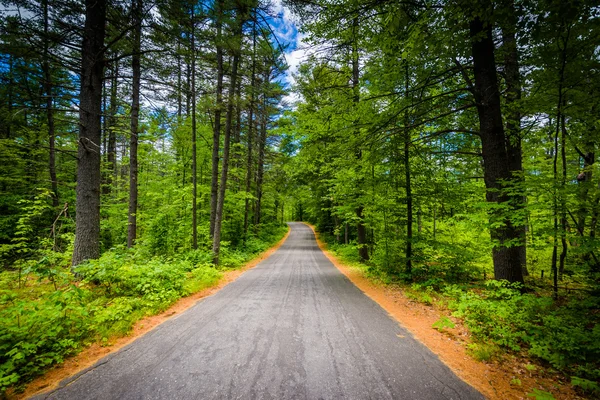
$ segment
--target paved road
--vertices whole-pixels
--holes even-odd
[[[291,223],[291,233],[284,245],[269,258],[214,295],[201,301],[186,312],[166,322],[120,351],[101,360],[97,365],[62,383],[62,387],[38,398],[63,399],[412,399],[483,399],[482,395],[458,378],[429,351],[388,316],[386,312],[359,290],[331,264],[318,247],[310,228],[300,223]]]

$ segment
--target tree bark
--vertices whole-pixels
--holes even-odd
[[[521,189],[524,182],[522,156],[521,115],[518,102],[521,98],[521,87],[519,65],[519,57],[515,35],[517,19],[513,0],[509,0],[507,7],[509,16],[506,24],[502,28],[502,36],[504,51],[504,65],[506,85],[506,92],[505,99],[508,110],[506,121],[506,147],[513,184]],[[527,224],[523,217],[523,223],[515,226],[519,236],[519,244],[517,248],[524,277],[528,275],[527,264],[526,228]],[[524,195],[515,194],[512,200],[519,210],[524,211],[527,200]]]
[[[223,0],[215,0],[216,14],[216,29],[217,33],[216,38],[217,79],[215,112],[215,116],[213,130],[212,168],[211,181],[211,189],[210,237],[213,238],[214,234],[218,195],[219,181],[218,183],[219,167],[220,133],[221,129],[221,118],[223,86],[223,57],[222,38]]]
[[[249,219],[250,199],[252,176],[252,168],[253,162],[252,157],[253,141],[254,119],[254,91],[256,83],[256,24],[253,25],[253,51],[251,73],[250,96],[248,115],[247,153],[246,187],[245,209],[244,216],[244,242],[246,241],[249,227]]]
[[[48,166],[52,192],[52,199],[53,207],[58,207],[59,203],[58,185],[56,173],[55,129],[53,107],[52,78],[49,61],[49,19],[48,0],[43,0],[42,3],[44,19],[43,23],[44,27],[44,36],[43,43],[44,47],[42,68],[44,76],[44,88],[46,100],[46,112],[48,133],[49,153],[49,161]]]
[[[494,47],[491,24],[485,24],[478,16],[470,21],[470,33],[471,39],[475,81],[474,90],[480,126],[480,133],[484,166],[484,179],[486,187],[486,200],[490,203],[508,204],[510,198],[503,192],[501,182],[511,180],[510,165],[506,148],[506,138],[502,119],[500,97],[494,54]],[[508,213],[493,208],[489,211],[491,240],[494,246],[492,252],[495,278],[499,280],[507,280],[511,282],[523,282],[523,277],[518,246],[512,246],[520,237],[520,232],[513,224]]]
[[[132,85],[131,129],[130,142],[130,177],[128,219],[128,228],[127,247],[131,248],[135,243],[137,235],[137,219],[138,197],[138,132],[139,120],[141,67],[140,64],[142,13],[142,0],[132,0],[133,29],[132,66],[132,72],[133,76]]]
[[[94,259],[99,257],[100,211],[100,183],[101,179],[100,162],[102,87],[104,60],[104,45],[106,14],[106,0],[86,0],[86,17],[83,35],[79,123],[80,128],[79,135],[77,181],[76,196],[77,205],[76,216],[76,227],[72,267],[76,266],[88,259]]]
[[[196,69],[195,36],[194,4],[192,2],[191,9],[191,36],[190,40],[191,54],[191,81],[189,85],[191,89],[191,105],[192,127],[192,248],[197,249],[198,245],[197,236],[197,149],[196,102],[196,89],[195,80],[196,74],[195,67]]]
[[[562,128],[561,133],[561,162],[562,166],[561,189],[562,194],[561,195],[561,236],[561,248],[562,246],[559,262],[558,276],[561,281],[563,278],[568,248],[566,235],[567,231],[566,201],[564,193],[564,189],[566,185],[567,175],[566,152],[566,138],[565,117],[563,113],[561,120],[561,124]]]
[[[352,59],[352,83],[353,101],[356,107],[359,105],[360,99],[359,74],[359,58],[357,37],[359,25],[357,16],[353,21]],[[356,208],[357,224],[357,240],[360,261],[369,261],[369,254],[363,215],[364,206],[361,204]],[[360,160],[362,157],[362,151],[359,147],[356,152],[356,155],[360,169]],[[359,171],[358,187],[361,188],[363,184]],[[357,130],[356,134],[358,134],[358,129]]]
[[[410,155],[410,144],[411,142],[410,131],[408,127],[409,123],[408,112],[405,116],[404,143],[404,160],[406,197],[407,217],[406,234],[407,232],[406,243],[406,257],[405,272],[410,275],[412,274],[412,252],[413,230],[413,202],[411,182]],[[405,95],[408,99],[409,81],[409,68],[407,63],[406,67],[405,82]]]
[[[268,111],[267,108],[266,94],[263,94],[262,107],[261,112],[260,133],[258,143],[257,177],[256,182],[256,197],[254,219],[255,230],[258,231],[261,220],[261,212],[262,202],[264,171],[264,163],[266,143]],[[268,82],[269,78],[268,73],[265,73],[265,78],[264,82]]]
[[[118,174],[117,170],[116,143],[116,130],[117,98],[118,76],[119,75],[118,62],[114,62],[114,75],[111,84],[110,103],[108,131],[108,152],[107,157],[110,169],[109,178],[107,185],[107,193],[111,192],[111,186],[117,182]]]

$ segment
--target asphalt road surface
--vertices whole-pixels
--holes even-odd
[[[427,349],[414,339],[377,304],[365,295],[332,265],[318,247],[310,228],[300,223],[291,223],[291,234],[283,246],[270,257],[212,296],[204,299],[184,313],[166,322],[121,350],[101,360],[93,367],[61,383],[61,387],[36,398],[63,399],[413,399],[483,399],[482,395],[458,378]]]

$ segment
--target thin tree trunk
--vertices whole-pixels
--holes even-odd
[[[181,42],[179,37],[177,40],[177,114],[179,124],[182,118],[182,90],[181,83],[182,85],[181,62]]]
[[[232,165],[236,170],[240,167],[241,155],[241,148],[240,146],[241,134],[242,112],[241,99],[242,79],[238,79],[236,91],[236,103],[235,107],[236,111],[235,125],[233,133],[233,143],[235,147],[232,156],[233,160]],[[241,180],[239,174],[236,173],[235,178],[237,185],[237,191],[240,191]],[[237,69],[240,69],[239,65]]]
[[[211,189],[210,238],[214,237],[215,222],[216,216],[219,184],[218,180],[219,170],[219,156],[220,142],[221,120],[223,85],[223,57],[222,38],[223,0],[215,0],[216,14],[216,29],[217,33],[216,38],[217,79],[215,112],[215,116],[213,130],[212,168],[211,183]]]
[[[53,106],[52,79],[49,62],[49,19],[48,0],[43,0],[42,3],[44,18],[44,40],[43,61],[42,66],[44,77],[44,88],[46,100],[46,112],[48,132],[49,152],[49,174],[51,182],[53,207],[58,207],[59,203],[58,185],[56,173],[55,129]]]
[[[190,63],[186,61],[186,86],[185,90],[186,96],[186,115],[190,115],[190,103],[191,93],[190,89],[189,84],[191,81],[191,72]]]
[[[561,193],[561,244],[562,248],[559,260],[558,275],[561,282],[563,278],[568,248],[567,247],[567,242],[566,235],[567,229],[566,202],[564,192],[566,184],[567,176],[566,153],[566,138],[565,117],[563,113],[561,120],[562,129],[561,133],[561,162],[562,166]]]
[[[192,248],[196,250],[198,246],[197,235],[197,154],[196,109],[196,91],[195,80],[196,74],[195,67],[196,69],[195,34],[194,4],[192,2],[191,9],[191,38],[190,42],[191,50],[191,82],[189,83],[191,90],[191,105],[192,127]]]
[[[119,74],[118,63],[115,60],[113,78],[111,84],[110,103],[108,131],[108,152],[107,157],[109,165],[109,179],[107,183],[107,193],[110,193],[112,184],[116,184],[118,176],[116,150],[116,133],[117,95],[118,76]]]
[[[142,8],[142,0],[132,0],[133,30],[133,39],[132,72],[133,76],[132,89],[131,124],[130,149],[130,167],[129,176],[130,180],[129,195],[128,230],[127,246],[131,248],[135,243],[137,235],[137,219],[138,197],[138,130],[139,120],[141,67],[140,62],[141,42]]]
[[[359,24],[357,16],[353,21],[352,59],[352,81],[353,101],[356,107],[359,105],[360,99],[359,74],[359,58],[357,38]],[[359,256],[360,260],[364,262],[369,260],[369,253],[367,244],[366,231],[363,215],[364,206],[361,204],[356,208],[357,224],[357,237]],[[359,167],[360,169],[360,160],[362,157],[362,149],[356,151]],[[362,187],[362,177],[359,176],[358,186]]]
[[[437,228],[437,223],[436,206],[434,203],[433,210],[433,237],[434,241],[436,240]]]
[[[7,104],[8,116],[4,119],[5,125],[5,138],[11,138],[11,129],[13,114],[13,88],[14,86],[13,77],[14,59],[12,54],[8,54],[8,73],[7,100]]]
[[[254,217],[255,230],[258,232],[261,220],[262,194],[263,189],[264,167],[265,150],[266,146],[267,126],[268,111],[267,108],[266,94],[263,94],[263,101],[261,113],[260,134],[259,136],[258,147],[257,176],[256,183],[256,197]],[[269,81],[268,71],[265,75],[265,82]]]
[[[83,34],[79,125],[78,167],[76,195],[76,228],[72,266],[74,267],[86,260],[98,258],[100,254],[99,240],[100,228],[100,206],[101,156],[100,151],[101,129],[102,87],[104,60],[104,45],[106,14],[106,0],[86,0],[86,17]]]
[[[500,97],[494,54],[494,45],[492,35],[492,28],[490,24],[485,24],[479,17],[475,17],[470,23],[470,35],[472,39],[472,47],[475,83],[474,92],[480,124],[480,132],[484,165],[484,179],[486,187],[486,202],[508,204],[509,198],[502,190],[501,182],[510,180],[511,176],[509,162],[506,149],[506,138],[503,125],[501,110]],[[518,248],[512,245],[521,233],[515,228],[506,212],[499,211],[492,209],[489,214],[491,224],[500,226],[490,228],[491,239],[494,244],[493,252],[494,274],[496,279],[523,283],[523,276]],[[487,2],[482,2],[483,7],[491,10],[491,5]]]
[[[412,252],[413,230],[413,203],[411,181],[410,158],[410,142],[411,144],[410,130],[406,127],[404,130],[404,162],[407,203],[407,222],[406,255],[405,273],[412,274]],[[407,62],[406,66],[405,83],[405,95],[408,99],[409,81],[409,67]],[[405,126],[409,126],[408,113],[405,116]]]
[[[558,162],[559,136],[561,124],[563,120],[564,95],[563,90],[567,60],[566,55],[567,45],[570,31],[567,27],[567,37],[559,39],[560,61],[557,110],[556,125],[554,140],[553,179],[554,177],[553,216],[554,234],[552,260],[553,286],[554,298],[558,299],[558,280],[562,278],[562,273],[561,268],[564,268],[564,261],[563,256],[566,257],[566,243],[563,242],[566,231],[566,216],[565,219],[565,229],[559,232],[559,202],[561,207],[563,206],[563,193],[558,193],[556,187],[558,183],[558,170],[557,166]],[[559,236],[564,244],[560,257],[560,261],[561,267],[557,266],[558,244],[558,240]],[[562,35],[562,28],[565,27],[561,24],[559,33]],[[562,149],[561,153],[564,152],[564,143],[562,143]],[[560,46],[561,39],[562,39],[562,49]],[[563,131],[563,139],[564,137],[564,129]]]
[[[251,73],[250,98],[248,116],[247,152],[246,189],[245,207],[244,218],[244,242],[246,241],[249,227],[249,219],[250,199],[252,176],[252,167],[253,163],[252,156],[253,141],[254,119],[254,91],[256,83],[256,24],[254,24],[253,31],[253,51]]]

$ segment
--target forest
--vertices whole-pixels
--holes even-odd
[[[600,395],[600,225],[600,171],[595,157],[600,145],[600,7],[591,0],[415,0],[283,0],[85,0],[1,0],[0,39],[0,392],[22,390],[30,380],[92,343],[126,334],[139,318],[165,310],[179,298],[216,284],[225,270],[237,268],[280,240],[287,231],[286,221],[310,221],[334,253],[380,284],[397,287],[416,301],[440,307],[465,324],[472,336],[470,355],[484,362],[501,362],[505,354],[526,358],[585,397]],[[536,391],[533,396],[553,399],[550,393]],[[281,34],[292,23],[292,35]]]

